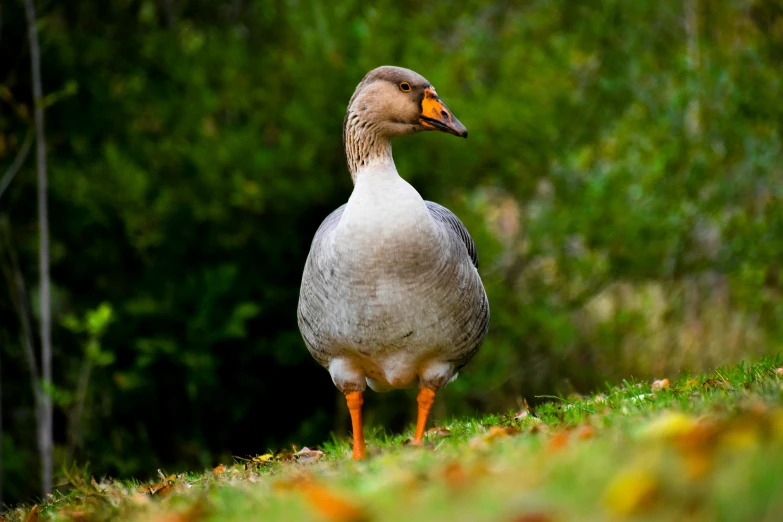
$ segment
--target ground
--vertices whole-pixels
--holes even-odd
[[[650,382],[628,382],[588,397],[552,398],[537,408],[473,419],[457,419],[429,430],[424,448],[404,444],[409,435],[389,436],[378,433],[368,436],[369,459],[352,462],[349,441],[335,440],[318,449],[303,448],[231,462],[203,472],[162,476],[155,485],[96,479],[75,472],[69,493],[58,493],[36,506],[22,506],[4,513],[8,521],[61,520],[102,520],[176,522],[201,521],[279,521],[310,520],[353,521],[502,521],[515,522],[633,520],[783,520],[783,368],[779,359],[722,368],[711,374]]]

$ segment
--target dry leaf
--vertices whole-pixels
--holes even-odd
[[[306,464],[311,464],[316,462],[322,458],[325,452],[318,450],[312,450],[304,446],[302,449],[294,454],[296,457],[298,462]]]
[[[162,478],[163,484],[167,484],[173,481],[177,478],[176,474],[173,474],[167,477],[162,471],[163,470],[159,469],[157,471],[158,475]]]
[[[467,479],[467,475],[462,465],[458,462],[452,462],[445,467],[442,472],[442,475],[447,485],[453,488],[459,488],[465,484]]]
[[[227,469],[225,465],[221,464],[220,464],[212,470],[212,475],[215,477],[223,475],[226,471]]]
[[[35,505],[30,511],[27,516],[26,521],[27,522],[38,522],[39,520],[39,514],[37,505]]]
[[[512,519],[512,522],[552,522],[553,520],[549,515],[542,513],[531,512],[533,513],[526,513]]]
[[[431,439],[438,439],[452,436],[449,429],[439,426],[437,426],[425,432],[425,436]]]
[[[554,436],[550,439],[547,447],[551,451],[556,451],[561,449],[567,445],[569,441],[569,433],[566,431],[561,431],[554,434]]]
[[[640,512],[651,506],[654,501],[658,491],[658,484],[654,477],[647,471],[636,469],[623,471],[614,478],[608,488],[604,498],[604,504],[609,511],[621,515],[627,515]]]
[[[525,418],[529,416],[530,414],[530,409],[526,399],[523,399],[523,402],[521,411],[516,415],[514,417],[515,420],[520,420]]]
[[[670,386],[670,382],[668,378],[665,378],[661,380],[657,380],[653,381],[652,386],[652,391],[654,392],[669,388]]]
[[[594,435],[594,431],[591,425],[583,425],[578,428],[576,435],[578,439],[584,440],[592,438]]]
[[[516,428],[495,426],[484,434],[471,439],[469,445],[473,447],[484,444],[493,442],[498,439],[503,438],[520,433]]]
[[[777,375],[782,376],[783,376],[783,367],[779,367],[774,370]]]
[[[322,486],[309,482],[304,482],[301,486],[302,491],[312,507],[326,517],[335,522],[357,522],[368,520],[368,516],[363,509],[351,501],[328,490]]]

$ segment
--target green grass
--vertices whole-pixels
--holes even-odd
[[[627,382],[590,397],[555,398],[519,419],[514,413],[491,415],[478,419],[456,419],[442,426],[450,431],[450,437],[431,433],[424,448],[402,444],[410,433],[394,436],[376,434],[367,438],[371,457],[361,462],[351,461],[349,441],[333,440],[320,448],[326,453],[317,462],[308,464],[290,454],[280,454],[262,463],[228,462],[226,469],[179,475],[164,486],[117,482],[94,483],[74,476],[70,493],[58,493],[37,507],[43,520],[290,521],[298,520],[457,521],[495,520],[499,521],[708,520],[783,520],[783,378],[779,360],[764,361],[720,369],[713,374],[681,379],[655,392],[650,383]],[[27,521],[31,505],[6,512],[6,520]]]

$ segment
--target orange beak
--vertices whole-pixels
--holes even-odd
[[[421,104],[421,115],[419,119],[420,124],[425,128],[431,130],[436,130],[449,133],[460,137],[467,138],[468,132],[464,125],[453,115],[439,98],[435,90],[431,87],[425,89],[424,93],[424,97]]]

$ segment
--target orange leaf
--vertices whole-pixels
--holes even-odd
[[[774,370],[777,375],[782,376],[783,376],[783,367],[779,367]]]
[[[507,437],[511,435],[519,433],[519,430],[514,428],[494,426],[487,432],[470,440],[470,446],[474,447],[493,442],[498,439]]]
[[[592,438],[594,435],[594,431],[591,425],[583,425],[578,428],[576,436],[580,439],[584,440]]]
[[[307,482],[302,485],[302,490],[310,504],[316,510],[329,519],[336,522],[357,522],[367,520],[369,516],[358,505],[334,493],[319,485]]]
[[[654,392],[669,388],[670,386],[670,382],[668,378],[665,378],[661,380],[655,380],[652,384],[652,391]]]
[[[463,467],[459,462],[452,462],[443,470],[442,474],[446,482],[450,487],[457,488],[465,484],[467,476]]]
[[[563,448],[568,444],[569,440],[569,433],[565,431],[561,431],[554,434],[554,435],[550,440],[548,444],[548,449],[551,451],[555,451],[559,450]]]
[[[220,464],[212,470],[212,475],[216,477],[222,475],[226,472],[226,466],[222,464]]]
[[[37,505],[35,505],[30,511],[26,519],[26,522],[38,522],[39,520],[39,514]]]

